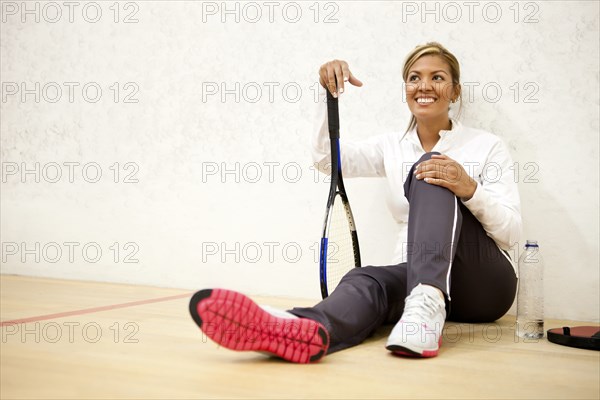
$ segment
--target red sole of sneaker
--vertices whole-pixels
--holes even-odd
[[[432,351],[428,350],[424,350],[422,354],[417,352],[414,352],[408,349],[401,349],[403,350],[397,349],[399,350],[393,350],[393,354],[406,357],[423,358],[428,358],[437,356],[439,351],[438,350]]]
[[[263,351],[268,352],[286,360],[297,363],[306,363],[318,361],[326,354],[329,342],[329,337],[325,328],[318,322],[308,319],[288,319],[275,317],[261,308],[248,297],[238,292],[222,289],[206,289],[195,293],[190,301],[190,312],[193,319],[205,334],[214,341],[226,348],[239,351]]]
[[[438,349],[432,350],[423,350],[423,353],[416,352],[408,348],[403,346],[395,345],[387,346],[386,348],[391,351],[396,355],[407,357],[422,358],[429,358],[437,356],[439,352],[439,348],[441,347],[442,339],[440,338],[438,342]]]

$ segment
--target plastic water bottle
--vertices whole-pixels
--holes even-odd
[[[517,300],[517,332],[518,336],[528,339],[536,339],[544,337],[543,308],[543,275],[544,265],[537,241],[531,240],[527,240],[523,254],[519,257],[519,288]]]

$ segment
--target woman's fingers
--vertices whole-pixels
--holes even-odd
[[[420,172],[434,170],[443,170],[449,168],[449,166],[455,162],[450,159],[432,159],[424,161],[418,164],[414,171],[415,174],[418,174]]]
[[[450,189],[451,191],[452,189],[450,182],[448,182],[442,179],[437,178],[433,178],[427,177],[429,178],[424,178],[426,183],[432,184]]]
[[[442,155],[432,155],[432,158],[421,163],[414,169],[415,179],[424,179],[426,183],[444,187],[452,191],[457,196],[467,200],[471,198],[476,189],[477,185],[475,181],[469,176],[461,165],[449,157]]]
[[[344,75],[343,68],[345,63],[335,63],[334,66],[335,77],[337,89],[337,93],[335,94],[340,94],[344,92]],[[348,68],[346,63],[345,67]]]
[[[349,71],[349,78],[346,80],[350,81],[348,82],[355,86],[360,87],[364,84],[358,79]]]
[[[337,97],[336,88],[337,83],[336,82],[335,70],[335,66],[330,63],[326,63],[328,64],[325,64],[325,77],[326,87],[331,93],[334,97]]]
[[[347,63],[342,60],[333,60],[322,65],[319,70],[320,79],[319,80],[322,86],[329,90],[334,97],[335,97],[344,92],[345,88],[344,86],[345,82],[349,82],[353,85],[357,86],[361,86],[364,84],[352,74]]]
[[[440,155],[432,155],[431,159],[420,163],[414,170],[414,174],[417,179],[423,179],[427,178],[441,180],[451,182],[459,182],[463,175],[463,170],[456,162],[446,156]]]

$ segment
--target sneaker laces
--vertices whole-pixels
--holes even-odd
[[[439,310],[439,301],[426,293],[414,293],[406,297],[402,320],[413,320],[414,317],[418,317],[416,321],[431,319],[434,314]]]

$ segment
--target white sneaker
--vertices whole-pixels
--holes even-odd
[[[400,320],[393,329],[387,341],[386,348],[396,354],[417,357],[432,357],[437,356],[442,339],[442,333],[446,316],[445,303],[440,297],[438,289],[432,286],[419,284],[406,299],[403,314]]]

